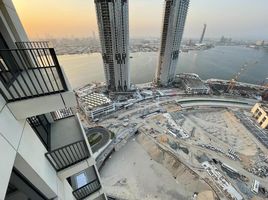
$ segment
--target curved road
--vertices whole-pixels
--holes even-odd
[[[253,106],[257,101],[257,100],[242,99],[228,98],[215,98],[207,97],[205,98],[196,97],[192,98],[183,98],[175,101],[180,104],[184,107],[199,106],[212,106],[229,107],[227,106],[238,107],[249,108]]]
[[[136,113],[143,110],[148,109],[155,107],[156,108],[159,104],[172,101],[176,101],[177,103],[181,104],[182,107],[203,106],[225,107],[251,108],[259,100],[242,98],[237,98],[225,96],[221,97],[217,96],[212,96],[202,97],[198,96],[188,97],[170,96],[172,97],[161,97],[158,101],[154,99],[153,102],[148,102],[142,101],[144,102],[137,103],[138,107],[131,107],[130,109],[126,110],[117,111],[119,118],[123,118]],[[140,107],[141,104],[144,107]]]

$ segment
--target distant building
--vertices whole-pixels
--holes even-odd
[[[232,38],[227,38],[223,36],[222,36],[219,43],[224,45],[227,44],[231,43],[232,42]]]
[[[260,103],[256,103],[252,109],[251,108],[251,113],[252,113],[254,118],[255,118],[261,127],[262,128],[264,129],[267,128],[268,124],[268,106]]]
[[[98,117],[106,115],[115,111],[116,111],[115,106],[115,104],[114,103],[109,105],[101,107],[95,109],[90,112],[90,115],[92,119],[96,119]]]
[[[259,190],[260,182],[256,180],[254,180],[252,185],[251,190],[253,193],[258,194]]]
[[[186,18],[189,4],[189,0],[165,0],[165,8],[163,24],[162,30],[161,43],[160,51],[159,60],[158,66],[156,74],[156,81],[161,85],[166,86],[173,82],[175,77],[175,73],[178,62],[180,47],[181,42]]]
[[[102,56],[104,65],[104,69],[107,87],[111,91],[127,91],[130,86],[129,56],[129,28],[128,5],[128,0],[95,0],[97,14],[97,18],[99,30],[99,34],[101,43],[102,51]]]
[[[258,40],[260,41],[256,41],[255,45],[258,46],[264,46],[265,41],[263,40]]]
[[[264,101],[268,101],[268,90],[265,90],[262,94],[262,100]]]

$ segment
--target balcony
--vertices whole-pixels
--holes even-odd
[[[92,195],[92,197],[95,192],[94,196],[100,196],[101,194],[101,190],[100,193],[95,193],[98,191],[101,189],[101,185],[99,180],[95,169],[94,166],[92,166],[68,178],[67,179],[73,189],[73,195],[77,200],[81,200],[86,198]]]
[[[1,83],[0,88],[0,92],[7,102],[11,102],[26,99],[67,91],[67,88],[64,77],[58,62],[55,52],[53,48],[36,47],[34,48],[8,49],[0,50],[0,77]]]
[[[69,116],[69,117],[58,120],[51,124],[51,129],[50,142],[48,151],[45,155],[53,167],[58,172],[89,158],[90,154],[89,148],[86,143],[83,131],[84,131],[77,116]]]
[[[49,42],[47,41],[27,41],[23,42],[17,42],[15,43],[18,49],[24,49],[39,48],[49,48],[51,47]]]
[[[75,190],[74,192],[73,190],[73,194],[76,199],[79,200],[83,199],[89,196],[93,193],[99,190],[101,187],[99,180],[95,179],[97,180],[94,180],[80,188]]]
[[[16,44],[19,49],[0,49],[0,93],[9,105],[9,107],[13,114],[18,119],[24,119],[30,116],[33,116],[45,113],[47,111],[49,112],[67,107],[71,107],[77,104],[75,96],[72,90],[70,89],[68,81],[65,77],[65,75],[60,66],[53,48],[50,48],[47,42],[20,42]]]

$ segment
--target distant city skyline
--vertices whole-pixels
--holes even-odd
[[[268,4],[268,0],[259,0],[252,2],[252,0],[227,0],[223,1],[219,0],[191,0],[184,33],[184,38],[200,38],[202,32],[203,24],[207,23],[207,29],[205,38],[219,38],[222,36],[231,37],[235,39],[264,40],[268,40],[268,14],[267,10]],[[12,0],[15,6],[28,35],[31,39],[38,38],[51,38],[74,37],[92,37],[93,32],[98,35],[95,6],[93,0],[61,0],[57,1],[51,0],[36,0],[32,1],[20,0]],[[160,38],[164,0],[129,0],[130,16],[130,38],[155,37]]]

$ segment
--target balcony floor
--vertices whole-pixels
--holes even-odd
[[[81,129],[79,122],[76,116],[72,116],[67,118],[59,120],[54,123],[51,124],[51,150],[54,150],[59,148],[73,143],[84,139],[82,130]]]

